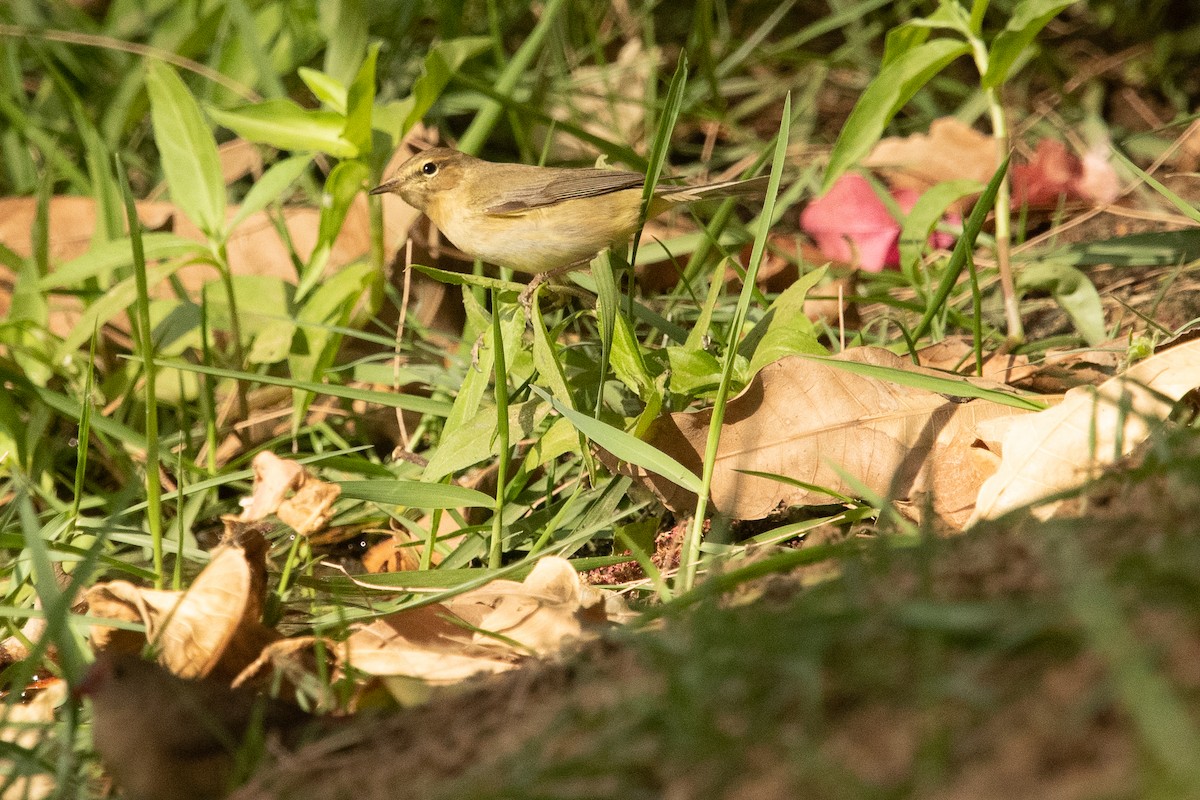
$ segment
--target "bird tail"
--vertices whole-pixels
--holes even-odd
[[[751,179],[725,181],[698,186],[660,187],[660,191],[656,193],[658,198],[671,204],[688,203],[717,198],[739,197],[750,198],[762,197],[766,191],[770,176],[760,176]]]

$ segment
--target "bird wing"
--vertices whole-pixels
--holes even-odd
[[[656,195],[666,200],[677,203],[692,202],[709,199],[732,197],[760,197],[765,194],[770,176],[760,176],[748,179],[732,180],[697,186],[659,186],[656,191]]]
[[[644,176],[639,173],[600,169],[564,169],[553,171],[545,181],[506,191],[501,202],[486,208],[488,214],[511,214],[556,204],[570,199],[592,197],[632,188],[640,188],[644,183]]]

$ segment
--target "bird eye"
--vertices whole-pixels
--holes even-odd
[[[422,173],[427,176],[431,176],[435,174],[438,169],[437,165],[433,162],[427,162],[423,164],[421,169]]]

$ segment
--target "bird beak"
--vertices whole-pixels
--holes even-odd
[[[368,192],[369,195],[378,195],[388,193],[392,193],[398,182],[395,179],[385,182],[375,187]]]

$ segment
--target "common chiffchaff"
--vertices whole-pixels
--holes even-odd
[[[488,162],[448,148],[434,148],[416,154],[400,166],[392,178],[369,192],[373,194],[394,193],[428,216],[447,239],[468,256],[518,271],[538,274],[584,264],[604,248],[624,242],[637,229],[645,176],[639,173],[618,170],[558,168]],[[658,185],[647,213],[651,218],[673,207],[705,199],[763,194],[766,177],[715,183],[692,187]]]

